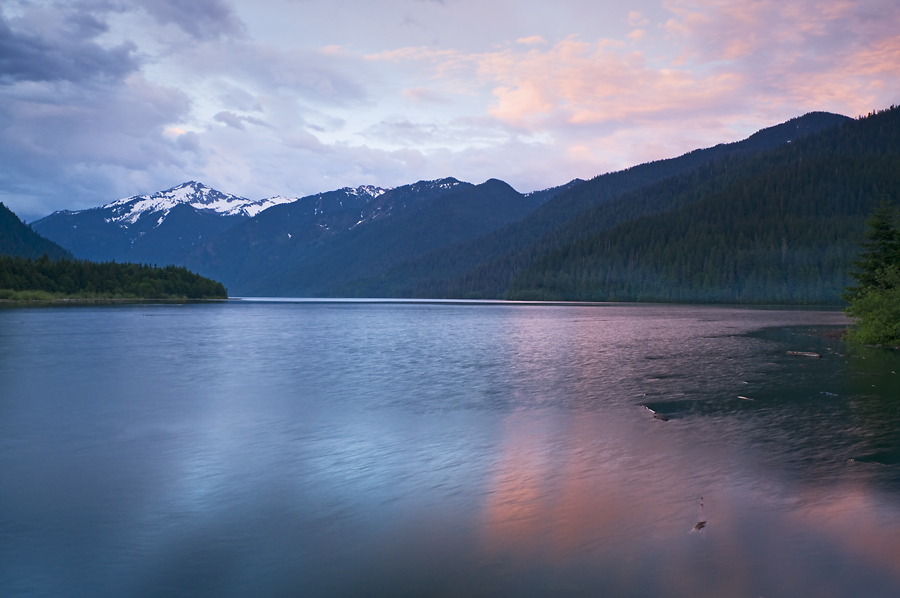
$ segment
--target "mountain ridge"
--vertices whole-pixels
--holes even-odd
[[[45,255],[52,259],[72,258],[72,254],[59,245],[37,233],[0,201],[0,255],[24,258],[38,259]]]
[[[464,298],[501,298],[518,271],[526,267],[542,252],[550,249],[540,242],[567,225],[577,228],[579,217],[606,202],[627,193],[696,169],[718,160],[763,152],[852,120],[845,116],[822,112],[812,112],[756,132],[744,140],[691,151],[678,157],[637,165],[624,170],[599,175],[582,184],[565,190],[530,213],[527,217],[488,234],[436,253],[419,256],[375,277],[353,281],[339,289],[340,294],[355,296],[390,296]]]
[[[339,190],[302,198],[296,202],[272,208],[186,255],[185,262],[192,268],[222,280],[237,294],[322,294],[353,273],[368,273],[371,268],[387,267],[408,256],[487,231],[519,217],[549,197],[544,191],[525,197],[505,183],[494,179],[475,185],[449,177],[392,188],[368,203],[348,197]]]
[[[673,190],[647,188],[623,199],[635,203],[651,201],[663,191],[674,193],[670,211],[641,214],[604,225],[587,215],[581,235],[560,234],[561,242],[516,274],[504,297],[511,299],[690,301],[755,303],[840,304],[869,213],[882,201],[900,202],[900,108],[891,107],[735,164],[711,167],[703,179]]]
[[[731,173],[765,170],[781,148],[821,147],[803,142],[855,120],[839,115],[815,111],[759,131],[741,141],[695,150],[674,158],[641,164],[584,181],[577,179],[554,188],[521,194],[504,182],[492,178],[477,186],[450,177],[389,188],[369,186],[348,187],[293,199],[280,196],[251,217],[239,207],[247,200],[215,191],[193,181],[150,196],[134,196],[106,204],[103,220],[78,232],[96,249],[123,251],[132,258],[178,264],[223,282],[237,295],[498,298],[534,293],[521,275],[541,263],[564,248],[636,219],[677,211],[729,186]],[[103,237],[99,229],[113,225],[131,232],[131,238]],[[198,188],[206,190],[201,202],[183,200]]]

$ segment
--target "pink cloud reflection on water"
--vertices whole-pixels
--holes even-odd
[[[598,586],[610,591],[648,587],[647,595],[720,596],[790,595],[843,596],[855,572],[877,571],[882,579],[900,580],[900,513],[862,479],[814,488],[793,488],[789,481],[763,477],[751,479],[714,457],[697,459],[697,453],[660,454],[661,444],[648,435],[627,447],[621,442],[624,436],[646,434],[650,425],[668,425],[653,420],[629,430],[622,422],[600,422],[593,415],[573,418],[535,417],[527,412],[510,415],[505,438],[483,506],[481,549],[486,560],[515,563],[510,566],[526,575],[531,569],[554,570],[562,590],[588,591]],[[698,533],[690,530],[700,517],[698,489],[704,493],[706,529]],[[842,564],[830,570],[830,559]],[[844,575],[836,585],[834,575]]]
[[[499,439],[481,505],[478,546],[484,563],[503,563],[514,575],[556,581],[540,591],[596,595],[664,596],[847,596],[854,590],[878,597],[900,582],[900,509],[884,490],[884,465],[832,461],[813,452],[796,455],[797,446],[830,442],[805,412],[788,401],[800,390],[789,391],[761,411],[743,412],[747,404],[721,390],[747,377],[747,368],[759,369],[758,355],[748,352],[749,339],[721,337],[716,317],[690,323],[691,339],[680,338],[691,312],[671,307],[666,315],[645,313],[641,321],[572,318],[567,329],[535,319],[519,322],[507,337],[523,376],[559,394],[547,397],[547,407],[534,400],[509,413],[498,429]],[[682,403],[710,405],[704,416],[691,411],[663,423],[639,406],[643,402],[675,406]],[[694,368],[683,376],[664,377],[668,360],[689,360]],[[708,522],[700,533],[690,531],[700,519]],[[789,386],[792,374],[781,373],[779,379]],[[613,338],[617,351],[605,351]]]

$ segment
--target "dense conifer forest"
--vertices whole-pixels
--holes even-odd
[[[900,189],[900,156],[860,158],[843,157],[812,159],[774,169],[737,182],[675,211],[630,220],[596,236],[564,246],[539,259],[514,280],[507,295],[511,298],[585,300],[689,301],[759,303],[837,303],[849,281],[848,272],[856,255],[866,215],[881,198],[894,198]]]
[[[526,248],[472,270],[448,284],[430,288],[421,282],[412,293],[462,297],[503,296],[509,299],[615,301],[671,301],[812,304],[839,304],[862,239],[866,218],[879,202],[900,199],[900,109],[893,107],[756,156],[730,156],[620,196],[583,213]]]
[[[101,263],[66,259],[52,260],[45,256],[35,259],[6,256],[0,256],[0,299],[48,299],[72,297],[106,299],[118,298],[173,299],[227,299],[227,292],[222,284],[189,272],[186,268],[173,266],[159,267],[138,264],[107,262]]]
[[[386,271],[378,276],[359,280],[331,290],[338,296],[390,296],[468,298],[502,298],[517,275],[542,256],[562,246],[639,216],[668,210],[701,197],[710,190],[708,181],[719,173],[762,153],[850,121],[847,117],[820,112],[808,114],[760,131],[742,141],[694,151],[679,157],[639,165],[622,171],[605,174],[574,186],[545,203],[521,220],[468,242],[421,255]]]
[[[222,284],[190,272],[182,267],[169,266],[162,268],[146,265],[109,262],[99,263],[73,259],[70,253],[58,245],[38,235],[0,202],[0,300],[47,300],[67,298],[96,299],[198,299],[227,298],[226,290]]]

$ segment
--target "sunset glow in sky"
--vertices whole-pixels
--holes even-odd
[[[5,0],[0,6],[0,200],[29,222],[54,210],[93,207],[124,196],[158,191],[191,179],[253,199],[276,195],[301,196],[346,186],[372,184],[386,187],[448,176],[476,183],[495,176],[526,192],[741,138],[759,129],[817,109],[854,116],[900,103],[900,7],[895,0],[640,0],[629,2],[506,0],[85,0],[62,2]]]

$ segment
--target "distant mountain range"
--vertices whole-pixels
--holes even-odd
[[[297,199],[277,197],[256,201],[221,192],[192,181],[159,193],[123,198],[100,207],[79,211],[60,211],[32,223],[34,230],[67,248],[78,257],[92,260],[185,265],[225,283],[231,293],[302,296],[326,293],[335,286],[393,265],[413,256],[483,234],[524,216],[533,208],[581,180],[572,181],[570,185],[521,195],[502,181],[491,180],[479,186],[448,178],[385,189],[372,186],[340,189]]]
[[[268,210],[253,219],[238,225],[216,239],[191,251],[184,260],[188,267],[204,272],[246,295],[329,296],[339,286],[361,277],[368,277],[392,267],[411,257],[450,246],[489,232],[521,218],[568,186],[525,195],[520,194],[502,181],[490,180],[477,186],[449,178],[433,181],[422,181],[388,190],[375,197],[360,194],[355,190],[341,190],[306,198]],[[568,183],[572,187],[582,181]]]
[[[233,296],[348,296],[624,300],[836,302],[867,213],[880,196],[896,199],[899,188],[892,174],[898,152],[897,108],[857,120],[827,113],[812,113],[763,130],[742,141],[722,145],[529,194],[520,194],[499,179],[476,185],[451,178],[419,182],[390,189],[367,186],[340,189],[301,198],[278,197],[253,201],[189,182],[156,194],[121,199],[95,209],[56,213],[31,224],[35,230],[81,258],[182,265],[224,283]]]

